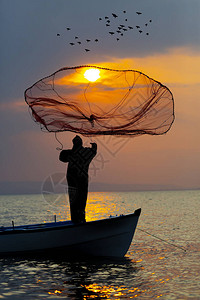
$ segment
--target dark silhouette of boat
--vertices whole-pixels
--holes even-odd
[[[67,257],[74,256],[94,256],[123,257],[127,252],[131,244],[138,221],[142,209],[137,209],[133,214],[123,215],[88,222],[75,224],[70,221],[18,226],[6,227],[0,227],[0,256],[5,255],[43,254],[63,255]]]

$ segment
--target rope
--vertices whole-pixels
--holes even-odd
[[[161,238],[149,233],[149,232],[146,231],[142,229],[138,228],[137,229],[149,235],[162,241],[173,246],[182,250],[185,252],[188,251],[186,249],[180,246],[176,245]]]
[[[56,147],[56,150],[61,151],[63,148],[63,144],[59,141],[57,137],[57,133],[55,131],[55,138],[57,141],[61,146],[61,149],[60,147]]]
[[[90,81],[84,91],[84,97],[88,105],[90,112],[91,116],[92,114],[92,112],[90,104],[86,96],[86,92],[89,87],[90,83]]]

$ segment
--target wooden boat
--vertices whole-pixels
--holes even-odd
[[[77,255],[79,257],[83,255],[94,256],[123,257],[127,252],[131,243],[141,211],[141,208],[131,214],[116,216],[105,219],[97,220],[84,223],[75,224],[70,221],[48,223],[44,224],[39,224],[19,226],[5,227],[0,227],[0,256],[4,255],[45,254],[55,254],[57,255],[62,253],[65,257]]]

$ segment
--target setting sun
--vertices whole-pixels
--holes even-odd
[[[100,70],[96,69],[89,69],[85,71],[84,76],[88,81],[94,82],[98,79],[100,78]]]

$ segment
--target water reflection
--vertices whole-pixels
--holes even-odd
[[[93,259],[77,261],[73,260],[67,261],[63,261],[56,259],[51,259],[45,260],[37,258],[37,260],[31,259],[24,260],[19,258],[17,259],[0,259],[1,275],[1,282],[0,286],[2,299],[9,296],[15,299],[21,299],[22,295],[27,299],[40,299],[45,296],[51,298],[51,296],[68,299],[98,299],[102,298],[107,299],[114,297],[114,299],[119,299],[123,296],[132,296],[137,294],[141,288],[137,278],[140,268],[131,260],[127,258],[114,260],[106,259]]]
[[[75,300],[82,299],[128,299],[132,298],[147,299],[156,299],[160,297],[166,299],[199,299],[199,251],[200,247],[199,242],[199,191],[182,192],[152,192],[130,193],[91,193],[88,200],[87,213],[88,220],[102,218],[121,213],[129,213],[142,206],[142,212],[137,228],[142,228],[157,236],[186,248],[187,252],[183,251],[152,237],[137,229],[128,254],[129,259],[113,261],[109,260],[65,261],[45,258],[39,259],[26,259],[22,258],[8,259],[0,259],[0,299],[12,300],[65,299]],[[66,202],[61,203],[59,207],[51,206],[37,195],[21,196],[0,197],[1,225],[10,225],[13,219],[16,225],[49,221],[54,221],[54,214],[57,214],[57,220],[69,219],[69,212]]]
[[[153,279],[151,274],[145,270],[142,259],[137,260],[133,260],[129,258],[122,259],[117,259],[113,260],[107,259],[96,260],[98,259],[79,261],[80,262],[74,261],[68,262],[65,266],[65,275],[66,277],[62,285],[56,286],[56,289],[49,291],[55,295],[59,292],[70,299],[121,299],[142,297],[142,299],[149,298],[156,298],[161,297],[161,293],[153,291],[156,286],[165,284],[170,279],[158,279],[157,276]]]
[[[70,297],[70,299],[90,299],[94,298],[97,299],[101,298],[108,299],[112,296],[116,297],[122,295],[126,295],[133,292],[133,290],[137,290],[138,287],[133,287],[135,277],[139,270],[135,263],[128,259],[112,260],[108,259],[100,260],[95,259],[93,260],[87,260],[79,262],[75,261],[71,261],[66,267],[65,271],[66,279],[63,283],[64,287],[65,285],[64,291],[61,286],[62,293]],[[137,285],[137,281],[134,283]]]

